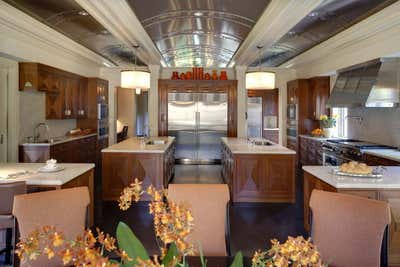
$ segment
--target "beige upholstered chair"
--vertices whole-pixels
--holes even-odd
[[[312,229],[311,234],[314,242],[318,248],[325,262],[334,267],[374,267],[387,265],[387,242],[386,238],[388,225],[390,224],[390,210],[388,204],[385,202],[348,195],[317,190],[314,190],[311,195],[310,206],[312,213]]]
[[[13,252],[15,245],[15,219],[12,213],[13,203],[15,195],[24,194],[26,193],[26,183],[23,181],[17,181],[19,182],[0,183],[0,230],[7,230],[6,248],[0,252],[5,254],[6,263],[12,265],[13,256]],[[9,234],[11,231],[11,235]]]
[[[168,190],[169,199],[179,202],[183,201],[189,203],[194,217],[194,229],[188,240],[196,246],[200,243],[205,256],[225,256],[229,254],[229,209],[228,204],[230,199],[228,186],[225,184],[170,184]]]
[[[54,226],[62,232],[67,239],[74,239],[78,234],[82,234],[86,226],[87,214],[87,209],[90,202],[89,192],[87,187],[76,187],[76,188],[57,190],[15,196],[14,202],[13,213],[17,219],[21,239],[26,238],[32,231],[41,226],[50,225]],[[49,261],[43,256],[37,260],[29,263],[33,267],[40,267],[45,266],[49,267],[56,266],[62,266],[61,259],[56,259]],[[21,266],[29,266],[26,264],[22,263]]]

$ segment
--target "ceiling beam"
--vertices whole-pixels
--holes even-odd
[[[84,9],[126,46],[140,45],[140,49],[135,54],[141,61],[148,65],[154,65],[165,64],[160,53],[127,2],[124,0],[115,0],[111,1],[99,0],[74,0]]]
[[[228,66],[232,67],[235,65],[245,65],[247,66],[251,64],[257,59],[259,52],[256,46],[263,46],[261,52],[263,53],[280,39],[301,20],[320,4],[325,0],[271,0],[271,1],[257,22],[232,59]]]

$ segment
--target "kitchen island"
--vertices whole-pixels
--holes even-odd
[[[113,145],[102,150],[102,191],[103,200],[118,200],[123,188],[130,184],[137,178],[142,181],[144,186],[152,185],[159,189],[166,188],[170,179],[174,173],[174,148],[175,137],[157,137],[146,139],[134,137]]]
[[[387,166],[381,179],[359,178],[355,178],[335,175],[332,171],[332,167],[328,166],[303,166],[304,174],[304,227],[309,232],[310,228],[309,220],[310,216],[310,212],[309,203],[312,190],[316,189],[321,190],[349,194],[378,200],[387,201],[390,199],[400,199],[400,167],[396,166]],[[391,242],[389,248],[389,266],[400,266],[400,231],[395,232],[392,230],[396,227],[391,226],[390,229]],[[393,219],[392,224],[395,223]]]
[[[246,139],[242,138],[224,138],[222,140],[222,175],[225,181],[229,186],[232,202],[267,202],[290,203],[295,203],[295,160],[296,152],[280,145],[270,142],[266,145],[253,145],[248,143]]]
[[[42,173],[37,170],[45,165],[42,163],[0,163],[0,183],[4,183],[18,181],[25,181],[27,186],[28,193],[54,189],[56,190],[84,186],[88,187],[90,195],[90,224],[93,224],[94,215],[93,202],[94,204],[93,188],[94,164],[72,164],[66,163],[60,164],[57,164],[65,168],[61,171],[50,173]]]

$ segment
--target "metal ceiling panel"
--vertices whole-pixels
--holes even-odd
[[[319,6],[303,19],[275,44],[262,55],[261,65],[275,67],[280,65],[331,37],[336,34],[346,29],[365,18],[397,1],[398,0],[326,0]],[[251,66],[256,66],[259,61],[255,61]]]
[[[125,46],[104,28],[101,24],[85,11],[73,0],[10,0],[3,0],[17,8],[70,38],[112,62],[118,66],[134,66],[134,48]],[[138,59],[136,65],[146,65]]]
[[[226,67],[230,60],[250,31],[271,0],[200,0],[127,0],[132,9],[141,22],[143,26],[170,67],[189,67],[193,66],[216,67]]]

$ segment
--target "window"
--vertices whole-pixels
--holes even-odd
[[[334,136],[341,137],[347,137],[347,127],[348,127],[347,123],[347,119],[348,109],[346,108],[333,108],[332,111],[332,116],[337,116],[337,121],[336,126],[334,129]]]

